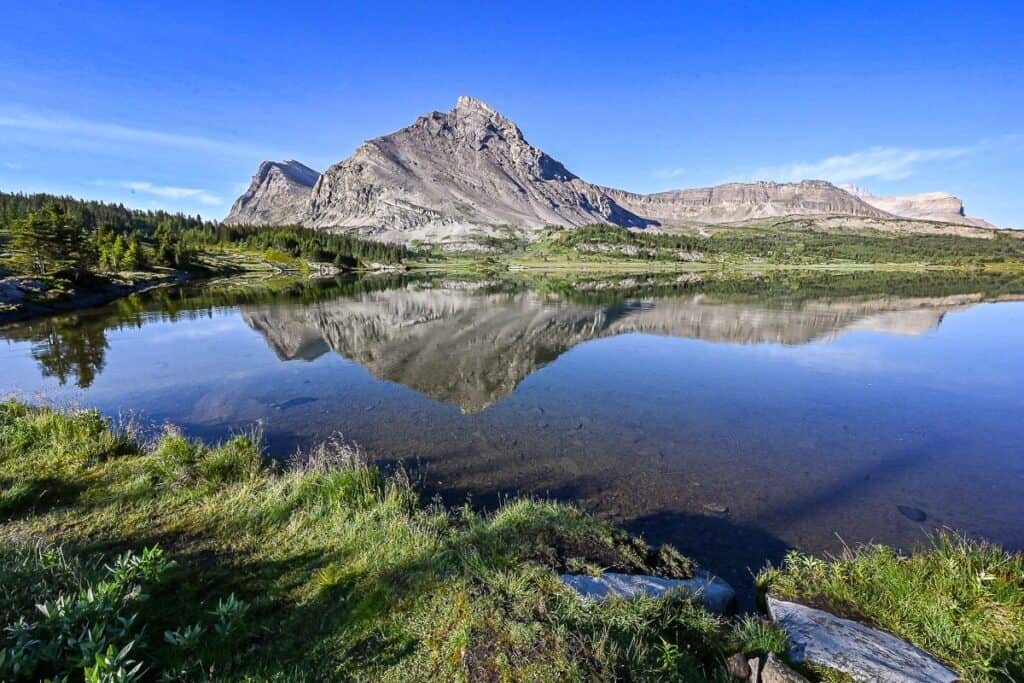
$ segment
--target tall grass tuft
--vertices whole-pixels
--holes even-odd
[[[749,656],[761,656],[771,653],[781,656],[786,654],[788,647],[788,638],[784,630],[773,622],[750,615],[746,615],[739,619],[732,630],[731,639],[735,649]]]

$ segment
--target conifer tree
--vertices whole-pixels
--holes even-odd
[[[32,275],[52,275],[78,277],[88,271],[94,260],[94,251],[81,217],[71,215],[56,202],[49,202],[38,211],[29,212],[25,218],[15,221],[12,226],[11,249],[13,255],[12,262],[17,269]]]

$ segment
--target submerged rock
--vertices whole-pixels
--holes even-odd
[[[831,614],[827,612],[768,596],[767,600],[770,617],[787,632],[791,644],[790,656],[793,661],[813,663],[845,673],[858,681],[885,683],[950,683],[961,680],[957,674],[943,665],[925,651],[895,636]]]
[[[924,522],[927,518],[927,514],[923,511],[917,508],[901,505],[897,506],[897,508],[902,515],[913,522]]]
[[[0,279],[0,304],[14,304],[22,302],[25,298],[25,294],[19,286],[17,281],[13,278],[7,279]]]
[[[736,595],[734,589],[723,580],[706,571],[698,570],[693,579],[669,579],[645,575],[631,575],[608,572],[599,577],[567,574],[561,576],[562,582],[584,599],[605,600],[615,597],[630,599],[640,596],[662,597],[677,591],[700,599],[706,609],[712,612],[722,614],[734,611]]]

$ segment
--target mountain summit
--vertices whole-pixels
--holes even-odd
[[[276,225],[298,223],[302,222],[310,192],[320,177],[320,173],[294,160],[281,162],[263,161],[253,178],[248,189],[234,202],[226,222],[238,224]]]
[[[300,224],[313,227],[344,230],[389,241],[464,242],[468,237],[528,235],[548,225],[575,227],[598,222],[633,228],[709,223],[725,223],[792,215],[838,215],[887,220],[901,214],[824,181],[733,183],[707,188],[679,190],[644,195],[591,184],[568,170],[563,164],[529,143],[516,124],[479,99],[462,96],[451,111],[426,114],[404,129],[364,142],[352,156],[320,174],[295,161],[262,163],[247,191],[234,204],[225,222],[235,224]]]
[[[352,157],[329,168],[311,192],[306,223],[315,227],[356,229],[365,234],[379,234],[392,239],[431,239],[441,235],[474,233],[504,225],[531,229],[550,224],[571,225],[606,222],[639,227],[647,223],[621,209],[602,192],[566,169],[561,163],[527,142],[518,126],[478,99],[461,96],[455,108],[447,113],[435,112],[421,117],[409,127],[364,143]]]

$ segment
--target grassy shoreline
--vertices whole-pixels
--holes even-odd
[[[402,471],[386,473],[369,466],[356,448],[339,442],[322,444],[288,469],[264,458],[257,433],[242,434],[216,446],[189,440],[173,429],[144,444],[129,424],[113,424],[94,411],[34,407],[12,400],[0,404],[0,616],[0,679],[27,680],[48,676],[137,671],[148,679],[283,680],[724,680],[724,658],[737,651],[753,654],[785,649],[778,630],[757,617],[723,620],[684,598],[584,604],[561,585],[558,573],[616,571],[687,577],[694,565],[670,547],[656,550],[571,506],[536,500],[511,500],[489,515],[424,500]],[[918,573],[963,557],[983,559],[950,567],[943,586],[981,582],[983,589],[959,590],[954,603],[942,591],[917,595],[923,617],[969,629],[968,648],[936,638],[928,629],[903,627],[900,634],[937,651],[973,681],[997,679],[990,672],[1020,665],[1024,603],[1020,557],[964,542],[956,553],[940,548],[902,561],[890,552],[884,563],[862,561],[888,576],[908,566]],[[864,573],[844,570],[843,560],[803,562],[764,573],[763,582],[786,596],[825,595],[861,608],[894,600],[893,582],[857,583]],[[977,643],[997,643],[986,660]],[[957,618],[967,606],[971,619]]]

